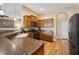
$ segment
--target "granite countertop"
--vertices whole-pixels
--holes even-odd
[[[44,41],[42,41],[34,39],[28,37],[25,37],[21,38],[14,38],[12,42],[17,46],[23,50],[29,55],[30,55],[34,52],[40,47],[44,44]]]
[[[3,35],[5,36],[10,35],[16,33],[18,33],[18,31],[13,31],[15,32],[8,32]]]
[[[18,48],[15,44],[10,41],[5,37],[4,36],[0,36],[0,55],[22,55],[26,53],[22,50],[23,49]]]
[[[38,48],[39,50],[39,46],[40,48],[44,43],[44,41],[42,41],[34,39],[28,37],[29,33],[28,32],[26,33],[21,33],[17,35],[12,39],[14,40],[9,40],[6,36],[6,35],[10,35],[14,33],[17,33],[17,31],[13,31],[15,32],[9,32],[5,33],[2,35],[0,35],[1,36],[0,39],[0,54],[3,55],[14,55],[18,54],[16,55],[21,54],[19,55],[23,54],[30,55],[36,51]],[[3,37],[2,38],[2,36],[3,36]]]
[[[9,35],[14,33],[18,33],[18,31],[14,31],[6,30],[7,31],[2,30],[4,31],[0,30],[0,35],[5,35],[3,36]]]

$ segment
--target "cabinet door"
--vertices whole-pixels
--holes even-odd
[[[31,25],[31,18],[28,16],[24,16],[24,26],[26,27],[30,27]]]
[[[13,20],[1,19],[0,20],[0,28],[14,28],[14,21]]]
[[[27,27],[31,27],[32,23],[31,19],[32,18],[28,17],[27,22]]]
[[[41,22],[41,27],[44,27],[44,20],[41,20],[40,24]]]
[[[44,27],[44,20],[39,20],[38,23],[39,27]]]
[[[27,20],[26,22],[27,17],[25,16],[24,15],[23,22],[24,27],[26,27],[26,26]]]
[[[51,42],[53,41],[53,35],[48,35],[42,32],[40,34],[40,40]]]
[[[53,27],[54,26],[54,22],[52,21],[55,21],[51,18],[52,19],[45,19],[44,24],[45,27]]]
[[[41,27],[40,24],[40,20],[38,20],[37,23],[38,26]]]

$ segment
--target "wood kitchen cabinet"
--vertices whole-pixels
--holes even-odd
[[[71,43],[73,42],[69,41],[69,54],[71,55],[75,55],[75,46]]]
[[[53,27],[54,25],[54,19],[52,18],[48,18],[50,19],[43,19],[38,21],[39,28],[40,27]]]
[[[49,35],[45,33],[41,32],[40,35],[40,40],[51,42],[53,41],[53,35]]]
[[[28,17],[30,17],[32,21],[37,22],[38,20],[39,19],[35,16],[31,15]]]
[[[46,33],[48,34],[41,32],[40,33],[39,40],[41,40],[51,42],[53,41],[53,34]],[[34,38],[33,35],[35,34],[32,32],[30,32],[29,36],[30,38]]]
[[[24,18],[24,27],[30,27],[32,22],[30,17],[25,15]]]
[[[39,20],[38,23],[39,28],[40,27],[44,27],[45,20]]]
[[[36,17],[32,15],[29,16],[25,15],[24,18],[24,27],[31,27],[32,26],[32,22],[34,22],[38,23],[38,21],[37,17]]]
[[[38,48],[40,49],[38,49],[33,53],[31,54],[34,55],[44,55],[44,43],[43,45]]]
[[[48,18],[50,19],[43,19],[45,20],[44,23],[44,27],[53,27],[54,25],[54,19],[52,18]]]
[[[33,32],[30,32],[28,37],[33,38]]]
[[[35,16],[31,15],[27,16],[26,14],[24,17],[24,27],[31,27],[33,22],[36,22],[39,27],[53,27],[54,25],[54,23],[52,22],[54,22],[53,19],[54,18],[40,20]]]

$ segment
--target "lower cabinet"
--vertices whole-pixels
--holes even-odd
[[[33,38],[33,32],[30,32],[29,35],[30,38]]]
[[[75,55],[76,54],[75,51],[75,47],[69,40],[69,51],[70,55]]]
[[[10,40],[14,40],[13,39],[17,34],[19,34],[17,31],[16,33],[12,33],[8,35],[5,36]]]
[[[38,40],[41,40],[51,42],[53,41],[53,35],[49,35],[42,32],[40,32],[39,35],[38,39],[39,38]],[[32,31],[29,35],[29,37],[34,38],[34,33]]]
[[[41,32],[40,35],[40,40],[49,41],[47,42],[52,42],[53,40],[53,35],[48,35],[44,33]]]
[[[33,55],[44,55],[44,44],[38,48],[34,53],[31,54]]]

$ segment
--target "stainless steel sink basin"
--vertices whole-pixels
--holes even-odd
[[[9,40],[5,37],[0,36],[0,55],[23,55],[28,53],[24,53],[26,52],[24,51],[16,46],[16,45]]]
[[[23,34],[18,34],[18,35],[14,37],[16,38],[21,38],[26,37],[30,34],[26,33],[21,33]]]

